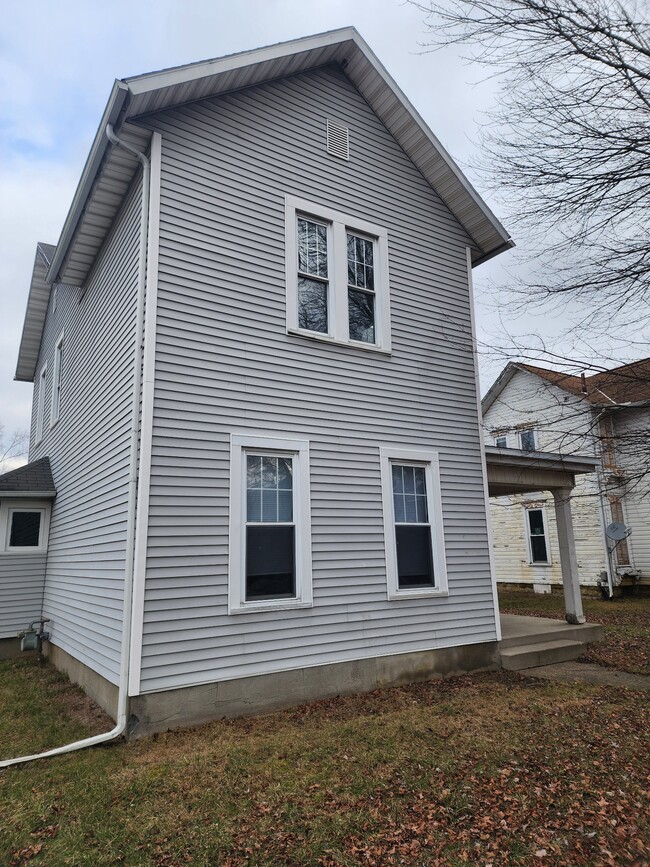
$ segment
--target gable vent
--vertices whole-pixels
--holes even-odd
[[[336,121],[332,121],[327,119],[327,153],[345,160],[349,160],[349,129]]]

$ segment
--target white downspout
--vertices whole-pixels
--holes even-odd
[[[106,135],[113,145],[122,147],[135,155],[143,167],[143,178],[140,241],[134,346],[134,365],[131,424],[125,575],[122,626],[121,658],[118,691],[118,705],[116,725],[112,730],[36,754],[0,761],[0,768],[75,751],[116,739],[125,732],[128,718],[128,688],[132,619],[132,606],[134,563],[135,530],[138,478],[138,453],[141,375],[145,305],[146,271],[149,218],[150,184],[150,162],[145,155],[117,137],[111,124],[106,124]]]

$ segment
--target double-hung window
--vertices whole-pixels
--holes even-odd
[[[411,598],[422,596],[447,594],[447,584],[439,474],[438,456],[435,452],[380,448],[384,513],[384,525],[388,590],[388,599]]]
[[[42,368],[39,376],[38,385],[37,410],[36,420],[35,443],[39,444],[43,437],[44,425],[45,403],[46,378],[47,374],[47,362]]]
[[[64,334],[62,332],[55,345],[53,374],[52,387],[52,398],[50,422],[51,427],[58,421],[60,413],[63,349]]]
[[[390,351],[390,305],[388,291],[388,259],[386,230],[322,206],[288,197],[286,201],[286,223],[287,329],[289,333],[379,351]]]
[[[306,441],[286,440],[242,434],[232,436],[231,448],[229,610],[233,613],[245,611],[309,606],[311,602],[311,565],[309,475],[309,447]]]
[[[546,518],[545,509],[541,508],[528,508],[525,510],[526,522],[526,526],[529,554],[529,563],[533,565],[538,564],[546,565],[550,563]]]

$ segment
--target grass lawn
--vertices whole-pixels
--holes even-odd
[[[583,607],[588,622],[603,624],[606,628],[605,640],[592,645],[584,658],[591,662],[629,672],[650,675],[650,595],[636,597],[628,596],[605,601],[600,597],[583,591]],[[505,613],[546,617],[563,619],[565,610],[562,587],[554,588],[552,594],[535,594],[532,589],[506,585],[499,585],[499,609]]]
[[[383,690],[369,695],[328,700],[254,719],[216,722],[190,731],[170,733],[132,743],[96,748],[0,772],[0,865],[158,865],[343,865],[570,864],[650,864],[650,804],[647,799],[649,710],[647,696],[632,691],[537,681],[515,673],[498,672]],[[50,670],[24,660],[0,663],[0,744],[5,755],[34,749],[96,730],[102,721],[89,702]]]

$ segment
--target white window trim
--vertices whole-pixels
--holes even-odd
[[[381,446],[380,457],[388,600],[393,600],[448,596],[448,587],[444,538],[443,519],[438,452],[406,449],[397,447]],[[427,501],[431,530],[434,576],[437,586],[420,589],[399,589],[395,529],[395,520],[391,466],[393,462],[424,466],[427,490]]]
[[[1,502],[0,507],[0,552],[7,554],[23,556],[46,552],[49,536],[50,504],[42,501],[22,500],[12,500],[9,502]],[[41,517],[38,546],[28,547],[10,547],[11,520],[13,513],[22,511],[41,512]]]
[[[58,422],[60,415],[60,399],[62,368],[62,353],[64,337],[64,331],[62,331],[59,336],[55,344],[54,353],[54,360],[52,384],[50,430]]]
[[[232,433],[231,438],[229,539],[229,614],[283,610],[312,607],[311,508],[310,491],[309,442],[305,440],[278,438],[266,436]],[[246,524],[245,465],[244,456],[247,450],[259,450],[273,454],[290,454],[298,458],[294,463],[294,503],[296,583],[296,598],[245,602],[245,566]]]
[[[44,432],[45,395],[46,387],[46,378],[48,365],[47,361],[42,367],[39,374],[38,383],[37,407],[35,440],[36,446],[42,441]]]
[[[527,549],[527,565],[535,568],[539,567],[546,568],[553,565],[549,533],[546,507],[543,505],[524,505],[524,527]],[[533,558],[529,517],[528,512],[537,510],[542,511],[542,516],[547,556],[547,561],[533,561]]]
[[[286,328],[289,334],[386,354],[391,353],[388,241],[387,229],[356,218],[322,205],[291,196],[285,196],[285,205]],[[298,270],[297,215],[303,215],[328,224],[328,334],[314,332],[298,327]],[[347,261],[346,234],[347,230],[371,237],[374,243],[375,301],[375,344],[349,339]]]

